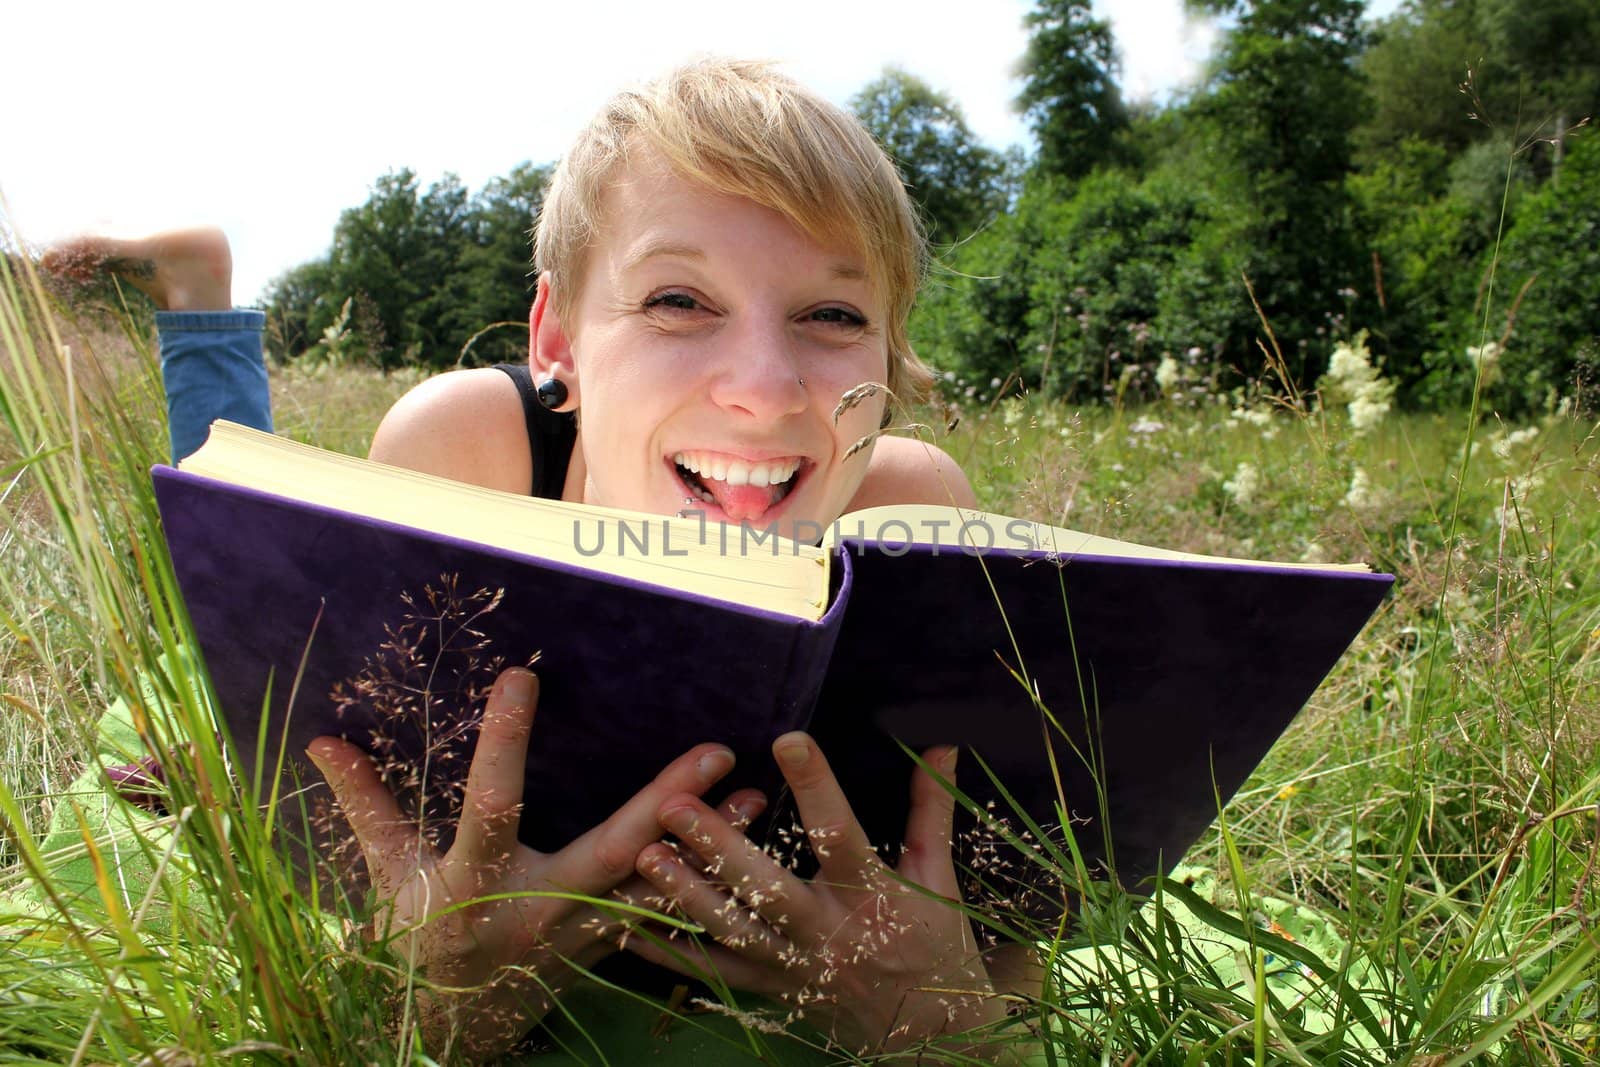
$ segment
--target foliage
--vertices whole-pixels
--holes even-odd
[[[1205,207],[1186,184],[1159,177],[1137,184],[1121,173],[1102,172],[1080,182],[1069,197],[1051,187],[1031,189],[1010,217],[954,255],[914,318],[913,340],[934,365],[981,379],[1017,377],[1021,386],[1048,394],[1088,400],[1153,394],[1152,368],[1163,351],[1188,348],[1190,319],[1163,315],[1163,307],[1181,302],[1170,290],[1182,277],[1177,265],[1203,220]],[[962,312],[975,304],[987,309],[981,317],[965,318]]]
[[[1495,312],[1490,330],[1498,330],[1503,322],[1507,333],[1502,368],[1503,389],[1493,394],[1493,402],[1507,411],[1538,409],[1560,395],[1573,395],[1581,383],[1575,379],[1594,376],[1600,354],[1600,303],[1595,300],[1595,279],[1600,276],[1600,136],[1578,137],[1556,180],[1529,196],[1519,206],[1516,222],[1507,240],[1500,269],[1504,278]]]
[[[1008,169],[1005,157],[980,142],[970,129],[959,106],[947,96],[902,69],[890,67],[851,98],[850,107],[895,162],[924,219],[931,242],[947,245],[962,241],[978,231],[1008,205]]]
[[[1394,147],[1369,169],[1351,177],[1348,188],[1372,231],[1371,245],[1378,310],[1371,318],[1375,347],[1387,353],[1403,397],[1418,406],[1461,405],[1471,393],[1470,368],[1460,356],[1466,344],[1476,336],[1472,314],[1481,280],[1479,266],[1492,244],[1497,211],[1475,210],[1448,178],[1448,154],[1442,147],[1420,138],[1411,138]]]

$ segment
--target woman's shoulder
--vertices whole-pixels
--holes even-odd
[[[884,435],[875,441],[867,474],[847,510],[852,511],[888,504],[939,504],[976,507],[977,501],[968,479],[958,463],[937,446],[919,439]]]
[[[374,436],[369,457],[374,460],[485,487],[526,494],[531,483],[532,457],[521,399],[511,378],[498,369],[484,368],[448,372],[423,381],[401,397],[385,415]]]

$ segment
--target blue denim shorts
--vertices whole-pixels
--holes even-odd
[[[155,313],[173,459],[174,463],[200,448],[214,419],[226,419],[269,432],[273,429],[270,396],[262,343],[265,313],[254,310]]]

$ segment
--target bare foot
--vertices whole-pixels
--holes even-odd
[[[159,309],[177,311],[231,310],[231,254],[225,234],[218,228],[197,228],[167,231],[132,240],[93,236],[72,238],[50,247],[41,260],[43,269],[71,281],[86,282],[101,274],[111,274],[149,296]]]

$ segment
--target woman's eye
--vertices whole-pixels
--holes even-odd
[[[690,311],[699,309],[701,305],[693,296],[685,293],[672,291],[654,295],[646,299],[644,306],[649,310]]]
[[[828,324],[855,328],[859,328],[867,325],[865,317],[849,309],[841,307],[822,307],[810,313],[811,320]]]

